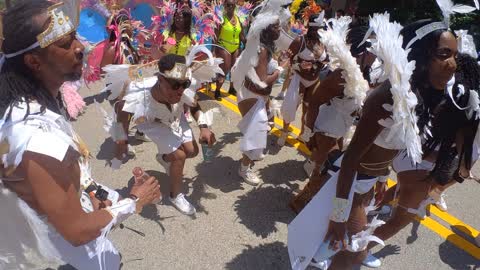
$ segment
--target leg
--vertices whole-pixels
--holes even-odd
[[[312,175],[309,181],[301,191],[290,201],[289,205],[292,210],[296,213],[300,213],[303,209],[311,200],[330,178],[332,176],[327,173],[322,174]]]
[[[396,208],[393,215],[386,223],[386,224],[376,229],[375,234],[378,237],[383,240],[387,240],[409,224],[415,219],[416,215],[408,212],[405,208],[410,208],[417,209],[422,201],[427,198],[431,187],[431,181],[425,181],[429,174],[429,171],[419,170],[414,171],[407,171],[398,174],[398,180],[400,184],[399,197],[398,203],[400,206]],[[374,247],[376,243],[372,242],[369,246],[369,248]]]
[[[228,67],[228,72],[230,72],[232,67],[234,66],[239,55],[239,51],[238,49],[233,53],[231,55],[231,64],[229,69]],[[228,93],[232,95],[236,96],[236,90],[235,90],[232,82],[230,79],[230,85]]]
[[[315,175],[315,171],[318,173],[320,169],[324,164],[328,157],[328,154],[334,149],[337,144],[337,139],[335,138],[324,135],[323,133],[317,132],[314,136],[315,144],[315,148],[313,149],[311,159],[315,162],[315,166],[314,173]]]
[[[116,114],[116,121],[121,124],[125,133],[127,137],[127,141],[126,144],[116,144],[115,157],[120,160],[121,160],[125,157],[124,156],[128,154],[128,136],[130,120],[130,113],[126,112],[123,111],[123,107],[125,103],[125,101],[119,101],[114,104],[114,110]]]
[[[255,99],[247,99],[240,102],[239,101],[238,107],[242,117],[244,117],[256,103],[258,101]],[[249,158],[244,154],[242,156],[241,164],[244,166],[252,166],[254,165],[254,161]]]
[[[365,213],[365,208],[373,196],[373,189],[367,193],[362,195],[356,193],[353,200],[351,213],[348,221],[347,222],[347,229],[350,236],[364,230],[366,225],[368,222],[367,217]],[[343,270],[348,269],[352,269],[356,265],[360,264],[367,256],[367,250],[353,253],[346,251],[342,251],[338,253],[332,258],[332,262],[329,269],[339,269]]]
[[[165,155],[163,155],[163,159],[170,164],[169,173],[171,181],[171,185],[170,198],[176,198],[181,192],[183,181],[183,171],[186,159],[187,159],[187,155],[184,151],[183,147],[181,147],[172,153]]]
[[[222,49],[218,48],[216,48],[216,56],[222,59],[223,59],[223,63],[219,65],[225,75],[230,71],[231,67],[231,55],[226,51]],[[220,90],[223,85],[225,81],[225,76],[223,75],[218,75],[217,78],[216,84],[215,97],[217,100],[220,99]]]

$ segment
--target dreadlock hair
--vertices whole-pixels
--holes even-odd
[[[4,116],[8,108],[23,101],[28,102],[35,100],[42,106],[42,113],[47,108],[60,114],[61,107],[57,101],[37,80],[33,75],[33,71],[28,68],[24,62],[24,58],[25,54],[42,53],[43,49],[37,48],[30,51],[6,60],[0,73],[0,115]],[[6,11],[2,21],[4,28],[4,41],[2,45],[2,51],[6,54],[11,54],[28,47],[37,42],[36,36],[43,32],[42,25],[38,25],[33,18],[47,11],[47,10],[53,3],[46,0],[24,0],[16,3],[16,5]],[[31,112],[28,106],[26,116]],[[11,109],[6,117],[9,118]]]
[[[447,98],[441,102],[437,110],[434,114],[431,131],[432,135],[427,137],[427,141],[424,147],[424,151],[427,155],[432,152],[439,146],[437,161],[434,169],[431,174],[438,183],[445,184],[449,182],[452,178],[460,182],[464,181],[459,175],[460,163],[463,159],[466,168],[471,170],[472,160],[473,145],[479,123],[478,115],[473,114],[470,119],[466,113],[471,101],[471,89],[478,95],[480,84],[480,68],[475,59],[466,54],[459,54],[457,57],[457,70],[455,74],[455,83],[452,90],[452,96],[447,95]],[[453,147],[459,137],[463,143],[462,147],[458,153],[458,147]]]
[[[357,57],[367,52],[368,48],[371,47],[371,43],[367,41],[360,45],[369,29],[369,27],[365,25],[356,25],[354,26],[350,25],[350,30],[347,35],[347,43],[350,44],[350,51],[353,57]],[[365,66],[362,70],[363,77],[370,83],[370,72],[371,66]]]

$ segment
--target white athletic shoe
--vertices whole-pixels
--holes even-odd
[[[278,138],[277,143],[280,146],[284,146],[288,135],[288,133],[284,131],[282,131],[281,134],[282,135]]]
[[[195,208],[191,203],[187,201],[184,194],[183,193],[179,193],[176,198],[173,198],[169,197],[171,203],[182,213],[186,215],[192,215],[196,213],[196,209]]]
[[[316,262],[312,260],[312,262],[310,262],[309,266],[310,266],[323,270],[327,270],[330,265],[331,261],[332,260],[328,259],[322,262]]]
[[[127,146],[128,150],[127,148],[127,153],[130,157],[131,156],[135,157],[136,156],[136,152],[134,147],[132,145],[128,144]]]
[[[435,202],[435,205],[442,211],[446,212],[448,208],[447,207],[446,200],[445,202],[445,197],[444,193],[441,193],[439,198],[437,202]]]
[[[252,185],[252,186],[256,186],[261,183],[261,179],[259,177],[253,170],[250,166],[246,170],[242,170],[242,165],[240,165],[240,168],[238,172],[239,176],[243,178],[246,183]]]
[[[373,210],[368,213],[368,216],[380,215],[384,215],[389,214],[392,210],[392,208],[388,205],[384,205],[379,209]]]
[[[315,162],[309,159],[306,159],[308,160],[304,163],[303,167],[305,172],[307,176],[307,177],[311,177],[312,174],[314,169],[315,169]]]
[[[375,257],[369,252],[366,258],[362,263],[362,265],[363,265],[370,268],[377,268],[381,266],[381,260]]]
[[[151,142],[151,140],[143,133],[141,133],[137,131],[135,134],[135,139],[139,141],[146,142]]]
[[[163,155],[159,154],[157,154],[156,157],[157,162],[161,165],[162,165],[164,169],[166,174],[169,176],[170,174],[170,169],[171,163],[166,161],[163,159]]]

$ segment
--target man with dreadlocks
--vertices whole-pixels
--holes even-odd
[[[46,0],[23,0],[7,11],[3,20],[5,40],[2,49],[5,54],[0,67],[0,161],[0,214],[2,218],[0,249],[0,269],[18,269],[21,264],[30,269],[30,259],[37,256],[51,262],[65,262],[79,269],[119,269],[120,263],[119,253],[107,238],[109,231],[131,215],[142,210],[143,206],[159,199],[160,189],[157,180],[152,177],[133,186],[127,198],[121,198],[117,192],[98,185],[91,176],[88,162],[89,152],[85,145],[64,117],[64,111],[58,89],[64,82],[79,79],[82,74],[83,47],[76,37],[78,5],[75,1],[53,4]]]

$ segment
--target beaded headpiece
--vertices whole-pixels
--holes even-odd
[[[47,12],[50,18],[50,22],[47,29],[36,37],[37,41],[28,47],[14,53],[4,54],[5,58],[12,58],[39,47],[44,49],[53,43],[75,31],[79,21],[79,2],[75,0],[68,0],[70,1],[56,3],[49,7]]]

